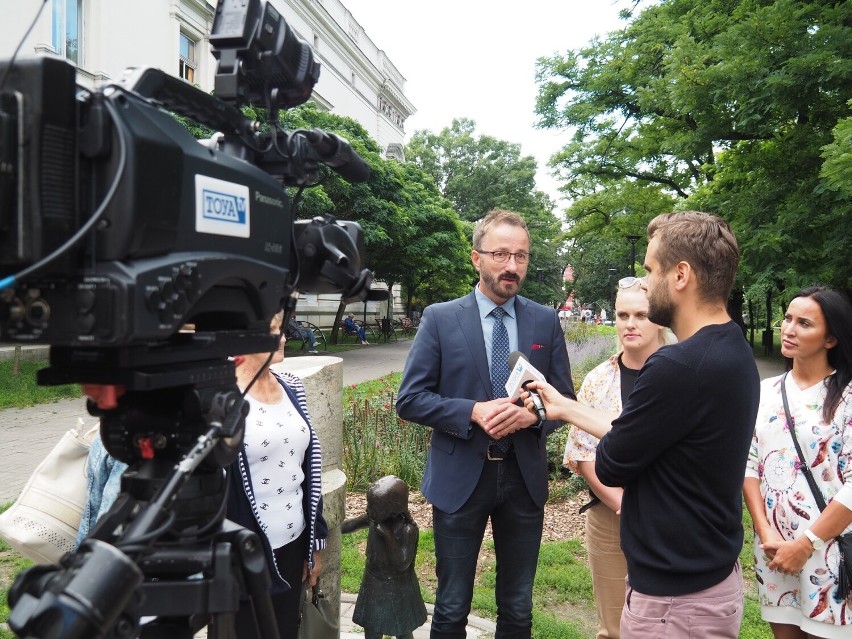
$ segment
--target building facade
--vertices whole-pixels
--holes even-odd
[[[0,60],[9,59],[20,45],[18,56],[55,55],[66,57],[78,67],[78,82],[93,89],[120,80],[127,67],[156,67],[210,92],[213,88],[217,65],[209,43],[216,5],[215,0],[48,0],[44,3],[33,1],[15,2],[15,11],[6,10],[0,25]],[[313,47],[315,59],[321,63],[320,78],[310,98],[322,109],[357,120],[379,144],[386,156],[402,160],[406,119],[416,111],[405,95],[405,79],[340,0],[267,0],[279,11],[296,35]],[[329,326],[339,300],[334,296],[304,295],[298,306],[298,316],[321,326]],[[387,304],[354,304],[351,310],[370,319],[387,314]],[[399,297],[395,294],[394,315],[401,311]],[[40,5],[42,9],[36,22],[32,23]]]

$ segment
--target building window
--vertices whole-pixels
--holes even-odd
[[[196,61],[196,42],[181,32],[180,37],[179,76],[183,79],[191,84],[195,83]]]
[[[79,66],[81,58],[83,31],[83,0],[53,0],[52,6],[53,22],[53,40],[52,44],[55,52]]]

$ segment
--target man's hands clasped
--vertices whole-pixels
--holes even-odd
[[[500,398],[484,402],[477,402],[474,406],[471,421],[480,426],[484,432],[494,439],[501,439],[522,429],[535,425],[538,421],[537,415],[528,411],[524,406],[518,405],[508,398]]]

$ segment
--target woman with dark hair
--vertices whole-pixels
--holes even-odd
[[[762,381],[760,405],[743,488],[745,500],[754,522],[756,573],[762,616],[770,625],[776,639],[833,638],[848,637],[852,616],[852,599],[838,590],[839,558],[836,536],[852,531],[852,306],[842,294],[822,287],[810,287],[798,293],[790,303],[781,325],[781,352],[788,360],[788,374]],[[802,468],[809,469],[827,505],[821,513]],[[805,458],[800,460],[790,432],[792,428]],[[782,395],[786,392],[792,424],[787,421]]]
[[[309,415],[304,385],[298,377],[288,373],[275,373],[269,366],[283,362],[286,338],[281,331],[283,313],[278,313],[270,321],[270,331],[280,339],[278,347],[271,356],[267,353],[244,355],[236,369],[237,386],[245,393],[250,409],[245,419],[244,439],[228,475],[227,518],[256,533],[265,551],[266,564],[271,581],[269,592],[281,639],[296,637],[300,626],[303,586],[316,585],[322,566],[322,553],[327,543],[328,527],[323,515],[321,487],[322,462],[320,444]],[[119,493],[121,476],[127,465],[109,456],[98,438],[90,451],[87,464],[88,496],[78,534],[78,544],[88,535],[98,518],[107,512]],[[258,637],[253,607],[244,593],[235,618],[236,634],[240,639]]]

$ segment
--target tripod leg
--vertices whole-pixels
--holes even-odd
[[[269,593],[271,583],[261,543],[255,534],[246,530],[241,530],[236,535],[233,543],[240,560],[239,564],[242,568],[245,586],[253,604],[260,635],[263,639],[278,639],[279,632]]]

